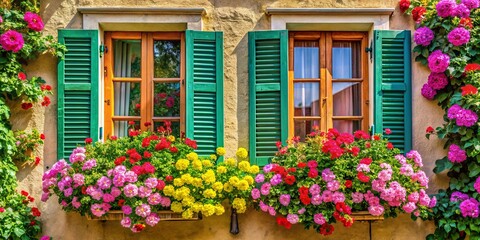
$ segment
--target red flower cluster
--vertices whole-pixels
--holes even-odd
[[[459,25],[460,27],[471,28],[469,29],[473,28],[473,26],[471,18],[467,17],[469,18],[461,18],[460,23],[459,21]]]
[[[335,208],[336,210],[333,215],[334,217],[337,221],[341,221],[345,227],[351,227],[354,221],[352,217],[351,219],[350,213],[351,215],[351,208],[343,202],[338,202],[337,204],[336,202]]]
[[[164,149],[170,148],[171,147],[171,143],[165,138],[161,138],[159,144],[158,142],[155,146],[155,150],[158,151],[160,151]]]
[[[33,207],[31,210],[32,215],[36,217],[40,217],[41,216],[41,212],[37,209],[39,208]]]
[[[165,185],[166,185],[164,181],[160,180],[159,179],[156,187],[157,190],[162,191],[164,189]]]
[[[46,84],[42,84],[40,87],[42,91],[48,91],[52,90],[52,87],[50,85]]]
[[[126,151],[126,154],[129,155],[129,161],[131,164],[135,164],[136,163],[142,159],[142,155],[139,154],[136,149],[130,149]]]
[[[330,154],[331,159],[335,159],[338,158],[343,155],[343,150],[335,140],[331,139],[325,142],[324,143],[322,147],[322,152],[326,153],[330,153]]]
[[[119,156],[121,157],[116,158],[114,162],[115,165],[117,166],[122,164],[126,159],[126,157],[124,156]]]
[[[304,186],[303,186],[299,188],[300,201],[305,205],[307,205],[311,203],[311,199],[308,194],[309,194],[309,188]]]
[[[45,134],[41,133],[39,136],[41,140],[45,140],[46,136],[45,138]]]
[[[362,182],[367,183],[370,181],[370,177],[366,175],[362,172],[358,172],[357,174],[357,178]]]
[[[321,226],[319,231],[321,232],[319,233],[325,236],[331,235],[333,233],[334,229],[333,225],[331,225],[327,223],[326,223]]]
[[[152,174],[155,173],[155,168],[150,162],[146,162],[141,165],[142,166],[138,165],[133,166],[131,170],[137,174],[138,175],[148,174]]]
[[[473,71],[476,71],[480,70],[480,64],[476,63],[469,63],[471,64],[467,64],[464,71],[465,73]]]
[[[26,80],[26,74],[22,72],[19,72],[18,74],[18,78],[23,81]]]
[[[286,228],[286,229],[290,229],[292,224],[286,219],[288,218],[282,217],[277,217],[276,222],[277,220],[277,224]]]
[[[392,143],[390,142],[387,143],[387,148],[390,150],[392,150],[394,147]]]
[[[0,213],[3,213],[5,210],[3,207],[0,207]]]
[[[386,127],[385,132],[386,135],[390,135],[392,133],[391,129],[387,128]]]
[[[125,201],[124,199],[120,199],[117,204],[119,205],[117,206],[121,206],[120,207],[124,205]]]
[[[361,149],[359,148],[360,147],[354,146],[350,149],[350,153],[354,156],[358,156],[359,153]]]
[[[190,147],[194,149],[197,149],[197,144],[195,140],[192,140],[188,138],[185,139],[185,144]]]
[[[366,132],[362,130],[358,130],[354,132],[354,137],[357,139],[369,140],[370,139],[370,135]]]
[[[399,7],[402,13],[406,12],[410,6],[411,3],[410,0],[401,0],[399,4]]]
[[[417,23],[420,23],[422,21],[423,17],[424,13],[425,15],[426,9],[423,7],[415,7],[412,11],[412,16],[413,20]]]
[[[48,96],[44,96],[43,98],[43,102],[42,100],[41,105],[46,107],[50,105],[51,103],[51,101],[49,97]]]
[[[33,107],[33,104],[29,102],[25,102],[21,104],[22,109],[27,110]]]
[[[462,92],[462,96],[464,96],[472,94],[476,94],[478,93],[478,89],[474,86],[470,84],[468,84],[462,87],[461,88]]]
[[[347,188],[351,188],[353,184],[352,180],[346,180],[345,183],[345,187]]]
[[[114,141],[118,139],[118,137],[114,135],[113,135],[108,138],[113,141]]]
[[[142,231],[145,227],[145,225],[143,224],[135,224],[133,227],[136,233],[137,232],[138,232]]]
[[[91,138],[86,138],[85,141],[86,144],[91,144],[93,141],[93,139]]]
[[[140,131],[131,129],[129,132],[129,136],[132,137],[138,136],[140,133]]]
[[[40,157],[36,156],[38,157],[35,157],[35,160],[34,165],[37,166],[38,166],[41,160]]]

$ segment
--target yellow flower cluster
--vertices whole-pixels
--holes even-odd
[[[169,135],[168,137],[167,135],[167,140],[171,142],[174,142],[175,141],[175,137],[173,135]]]
[[[239,148],[236,153],[236,156],[241,159],[244,159],[248,157],[248,153],[246,149],[244,148]]]
[[[203,192],[203,196],[206,198],[215,198],[217,195],[215,191],[216,190],[211,189],[207,189]]]
[[[187,187],[183,186],[181,187],[174,192],[173,197],[177,200],[181,200],[188,196],[189,196],[190,192],[190,189]]]
[[[236,198],[233,200],[232,207],[236,209],[238,213],[244,213],[246,210],[246,203],[245,199],[241,198]]]
[[[248,172],[250,168],[250,163],[247,161],[240,161],[238,165],[238,168],[243,171]]]
[[[236,166],[237,163],[236,159],[232,158],[228,158],[223,162],[228,166]]]
[[[193,152],[192,152],[188,154],[187,155],[187,159],[191,161],[196,160],[198,160],[198,157],[197,153]]]
[[[221,147],[218,147],[216,150],[217,155],[222,156],[223,156],[227,153],[226,152],[225,148]]]
[[[226,173],[227,172],[227,168],[224,166],[218,166],[217,169],[217,173],[222,174]]]
[[[201,161],[197,159],[198,160],[193,160],[192,163],[192,165],[195,170],[197,170],[201,171],[203,168],[203,166],[202,161]]]
[[[185,159],[180,159],[176,162],[175,166],[177,170],[183,170],[187,169],[189,165],[189,161]]]
[[[207,183],[214,183],[216,180],[215,174],[213,170],[210,169],[208,170],[203,174],[202,175],[202,179]]]

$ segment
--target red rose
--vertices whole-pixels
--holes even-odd
[[[91,144],[93,141],[93,139],[91,138],[86,138],[85,141],[86,144]]]
[[[298,168],[304,168],[308,165],[307,164],[303,162],[299,162],[297,165]]]
[[[287,175],[285,178],[285,183],[289,185],[293,185],[296,179],[295,180],[295,176],[291,175]]]
[[[29,193],[23,190],[21,191],[21,195],[26,196],[30,195],[29,194]]]
[[[158,180],[156,188],[157,190],[162,191],[164,188],[166,184],[165,183],[163,180]]]
[[[0,207],[0,213],[3,213],[5,210],[3,207]]]
[[[433,127],[429,126],[428,128],[427,126],[426,133],[429,134],[434,133],[434,131],[435,131]]]
[[[410,0],[401,0],[399,4],[399,7],[402,13],[406,12],[410,6]]]
[[[347,188],[351,188],[352,186],[352,181],[350,180],[346,180],[345,183],[345,187]]]
[[[386,135],[390,135],[392,133],[391,129],[387,128],[386,127],[385,132]]]
[[[358,172],[357,177],[361,182],[368,183],[370,181],[370,177],[366,175],[362,172]]]
[[[417,23],[420,23],[423,18],[424,13],[425,15],[426,9],[423,7],[415,7],[412,11],[412,16],[413,20]]]
[[[468,84],[462,87],[461,88],[462,92],[462,96],[464,96],[472,94],[476,94],[478,93],[478,89],[474,86],[470,84]]]
[[[330,235],[333,233],[334,229],[333,225],[331,225],[327,223],[323,224],[320,228],[320,234],[321,234],[325,236]]]
[[[48,96],[44,96],[43,101],[42,100],[41,105],[46,107],[50,105],[51,101],[49,97]]]
[[[32,215],[36,217],[40,217],[41,216],[41,212],[37,209],[39,208],[33,207],[31,210]]]
[[[390,149],[390,150],[394,148],[393,144],[390,142],[387,143],[387,148]]]
[[[34,164],[35,166],[39,165],[40,161],[41,161],[40,157],[36,156],[38,157],[35,157],[35,161]]]
[[[33,104],[28,102],[25,102],[21,104],[22,109],[27,110],[33,107]]]
[[[169,175],[165,177],[166,181],[169,182],[173,181],[173,176]]]
[[[124,205],[125,201],[124,199],[122,199],[118,200],[118,204],[117,202],[118,206],[120,206],[120,207]]]
[[[169,148],[169,151],[172,153],[177,153],[178,152],[178,148],[177,148],[174,146],[173,146]]]
[[[370,158],[364,158],[360,160],[360,163],[363,164],[370,165],[371,164],[373,160]]]
[[[26,80],[26,74],[22,72],[19,72],[18,74],[18,78],[23,81]]]

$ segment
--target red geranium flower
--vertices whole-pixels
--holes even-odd
[[[34,165],[37,165],[35,166],[39,165],[40,161],[41,161],[40,157],[36,156],[38,157],[35,157],[35,160]]]
[[[293,185],[296,179],[295,180],[295,176],[291,175],[287,175],[285,178],[285,183],[289,185]]]
[[[21,195],[26,196],[30,195],[29,194],[29,193],[23,190],[21,191]]]
[[[19,72],[18,74],[18,78],[23,81],[26,80],[26,74],[22,72]]]
[[[290,168],[289,169],[288,167],[287,172],[292,173],[296,172],[296,168],[292,167]]]
[[[426,133],[431,134],[429,133],[434,133],[434,131],[435,131],[433,127],[429,126],[428,126],[426,130]]]
[[[386,127],[385,132],[386,135],[390,135],[392,133],[391,129],[387,128]]]
[[[300,190],[298,190],[300,195],[308,195],[309,191],[309,188],[304,186],[303,186],[298,189]]]
[[[152,155],[150,152],[146,151],[143,153],[144,158],[150,158]]]
[[[43,98],[43,102],[42,100],[41,105],[46,107],[50,105],[51,101],[49,97],[48,96],[44,96]]]
[[[40,87],[42,91],[48,91],[52,90],[52,87],[50,85],[46,84],[42,84]]]
[[[93,141],[93,139],[91,138],[86,138],[85,141],[86,144],[91,144]]]
[[[197,144],[195,140],[191,140],[188,138],[185,139],[185,144],[190,147],[194,149],[197,149]]]
[[[30,226],[32,226],[36,225],[36,223],[33,219],[30,223]]]
[[[140,109],[141,107],[141,105],[137,103],[135,106],[136,109]]]
[[[22,109],[27,110],[33,107],[33,104],[28,102],[25,102],[21,104]]]
[[[130,130],[129,132],[129,136],[132,137],[138,136],[140,133],[139,131],[135,130]]]
[[[158,180],[156,188],[157,190],[162,191],[164,189],[165,185],[166,185],[164,181],[160,180]]]
[[[145,225],[143,224],[135,224],[134,227],[134,229],[138,232],[142,231],[145,227]]]
[[[371,164],[373,160],[370,158],[364,158],[360,160],[360,163],[363,164],[370,165]]]
[[[297,165],[298,168],[304,168],[308,165],[307,164],[303,162],[299,162]]]
[[[352,181],[350,180],[346,180],[345,183],[345,187],[347,188],[351,188],[352,186]]]
[[[126,159],[126,158],[125,156],[121,156],[117,158],[116,158],[114,162],[115,166],[116,164],[117,166],[122,164]]]
[[[129,120],[128,125],[135,125],[135,121],[130,121]]]
[[[300,201],[305,205],[307,205],[311,203],[311,200],[309,196],[307,195],[300,195]]]
[[[118,200],[118,204],[117,202],[118,206],[123,206],[125,202],[125,200],[123,199]]]
[[[415,22],[420,23],[422,21],[423,17],[424,13],[425,15],[426,9],[423,7],[415,7],[412,11],[412,17]]]
[[[33,197],[29,196],[28,195],[28,199],[30,202],[34,202],[35,200]]]
[[[355,146],[349,151],[351,152],[353,156],[357,156],[359,153],[360,152],[360,148],[356,146]]]
[[[402,13],[406,12],[410,6],[410,0],[401,0],[399,4],[399,7]]]
[[[358,130],[354,132],[354,137],[358,139],[370,140],[368,139],[370,139],[370,135],[366,132],[362,130]]]
[[[86,186],[82,186],[81,190],[82,194],[84,194],[85,196],[86,192],[87,187]]]
[[[41,216],[41,212],[37,209],[39,208],[33,207],[31,210],[32,215],[36,217],[40,217]]]
[[[278,225],[285,227],[286,229],[290,229],[291,227],[291,223],[284,217],[277,217],[276,221]]]
[[[145,122],[144,125],[146,127],[148,127],[152,125],[152,123],[150,122]]]
[[[320,234],[321,234],[325,236],[330,235],[333,233],[334,229],[333,225],[331,225],[327,223],[323,224],[320,228]]]
[[[358,172],[357,174],[357,178],[362,182],[366,183],[370,181],[370,177],[366,175],[362,172]]]
[[[178,148],[177,148],[174,146],[173,146],[169,148],[169,151],[172,153],[177,153],[178,152]]]
[[[476,63],[469,63],[471,64],[467,64],[464,71],[464,72],[468,73],[466,72],[476,71],[480,70],[480,64]]]
[[[387,143],[387,148],[390,149],[390,150],[394,148],[393,144],[390,142]]]
[[[113,135],[111,137],[110,135],[110,140],[112,140],[113,141],[118,139],[118,137]]]
[[[314,168],[311,168],[308,173],[308,177],[312,178],[316,178],[318,175],[318,170]]]
[[[173,176],[169,175],[168,174],[165,178],[166,181],[169,182],[173,181]]]
[[[0,213],[3,213],[5,210],[3,207],[0,207]]]
[[[366,142],[365,144],[365,148],[370,148],[371,147],[371,143],[370,142]]]
[[[462,92],[462,96],[463,96],[471,94],[476,94],[478,93],[478,89],[474,86],[470,84],[468,84],[462,87],[461,88]]]
[[[145,162],[142,166],[143,169],[145,173],[150,174],[156,173],[155,172],[155,167],[149,162]]]
[[[459,23],[460,28],[462,26],[466,28],[473,28],[473,26],[471,18],[467,17],[468,18],[461,18],[460,22]]]
[[[377,141],[380,140],[380,136],[376,135],[374,135],[373,139]]]
[[[45,136],[42,132],[39,137],[40,137],[41,140],[45,140]]]

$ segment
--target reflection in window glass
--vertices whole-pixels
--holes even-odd
[[[334,41],[332,49],[332,75],[333,79],[339,79],[360,78],[361,72],[361,45],[359,41]]]
[[[171,125],[170,127],[171,131],[169,134],[174,136],[178,138],[179,136],[180,138],[180,125],[179,121],[171,121]],[[167,130],[167,129],[163,121],[155,121],[154,124],[154,131],[161,132],[166,132]]]
[[[294,78],[298,79],[319,78],[319,45],[318,41],[295,41],[294,46]]]
[[[313,131],[317,129],[320,125],[319,120],[295,120],[294,125],[294,135],[300,137],[301,141],[305,140],[305,137]]]
[[[176,40],[155,40],[153,49],[154,53],[154,78],[176,78],[180,77],[180,67],[181,61],[180,50],[180,41]]]
[[[140,129],[140,122],[138,121],[114,121],[114,136],[120,137],[124,137],[129,135],[128,134],[129,129],[133,129],[137,130]]]
[[[171,117],[176,116],[174,117],[180,116],[180,83],[155,83],[154,92],[154,117]]]
[[[118,77],[131,78],[129,77],[136,78],[141,77],[141,40],[113,40],[114,52],[114,76]]]
[[[361,83],[343,82],[334,82],[332,91],[333,95],[333,116],[362,116],[361,109]]]
[[[294,83],[294,116],[319,116],[319,99],[320,95],[319,90],[319,82],[313,83]]]
[[[141,105],[140,104],[140,83],[122,82],[114,82],[114,116],[140,116]]]
[[[361,120],[333,120],[333,127],[336,129],[341,133],[353,133],[358,130],[361,130]]]

